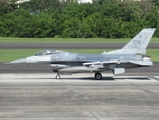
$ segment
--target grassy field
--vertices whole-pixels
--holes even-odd
[[[39,52],[40,51],[42,50],[39,49],[0,49],[0,62],[8,62],[18,59],[33,55]],[[99,54],[103,52],[104,50],[108,51],[112,51],[109,49],[64,49],[64,51],[73,52],[83,53],[94,54]],[[159,62],[159,49],[148,49],[147,51],[147,55],[150,55],[153,62]]]
[[[93,43],[91,42],[96,43],[114,43],[119,42],[119,43],[123,42],[121,43],[126,43],[130,41],[132,39],[130,38],[118,39],[114,39],[98,38],[14,38],[4,37],[0,37],[0,43],[3,42],[16,42],[31,43],[37,43],[35,42],[40,43]],[[152,38],[151,43],[159,43],[159,38]]]

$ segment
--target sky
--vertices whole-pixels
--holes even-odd
[[[92,2],[92,0],[78,0],[84,3],[90,2],[91,4]]]
[[[77,0],[80,2],[81,1],[83,3],[88,3],[88,2],[92,3],[92,0]],[[19,0],[18,3],[21,3],[27,1],[31,1],[29,0]]]

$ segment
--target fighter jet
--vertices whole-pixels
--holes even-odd
[[[47,63],[51,65],[53,72],[57,72],[56,78],[61,78],[60,74],[61,75],[67,73],[72,73],[70,74],[76,73],[93,72],[95,77],[95,79],[99,80],[103,78],[101,72],[110,71],[112,71],[114,75],[116,75],[124,73],[126,69],[140,67],[148,67],[152,65],[151,59],[149,55],[145,55],[147,47],[156,29],[154,28],[147,28],[142,30],[134,37],[134,38],[121,49],[120,49],[113,51],[108,52],[104,52],[100,54],[88,54],[78,53],[66,52],[58,50],[52,49],[45,50],[38,53],[33,56],[28,56],[30,57],[19,59],[11,62],[9,62],[13,64],[16,63],[28,63],[26,64],[35,63]]]

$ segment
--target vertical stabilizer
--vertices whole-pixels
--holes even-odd
[[[148,29],[144,29],[139,33],[127,44],[122,48],[122,50],[127,51],[134,53],[134,52],[137,53],[145,54],[146,53],[146,49],[154,33],[156,29],[154,28],[146,28]]]

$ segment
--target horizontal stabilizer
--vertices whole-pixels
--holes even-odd
[[[150,66],[154,64],[150,61],[129,61],[129,63],[131,63],[144,66]]]

